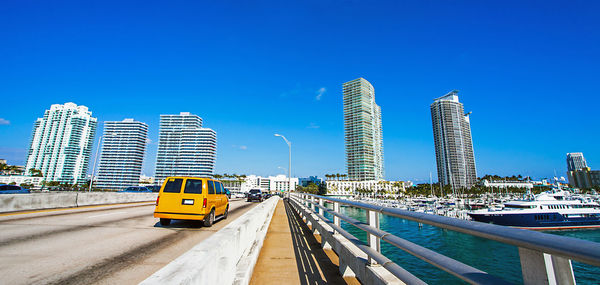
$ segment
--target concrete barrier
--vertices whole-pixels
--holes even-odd
[[[88,193],[80,192],[50,192],[46,193],[18,194],[0,194],[0,213],[7,212],[61,208],[66,208],[93,205],[127,203],[151,201],[155,201],[158,193],[128,193],[106,192],[92,192]]]
[[[139,284],[145,285],[154,284],[248,284],[259,254],[276,205],[281,198],[274,196],[249,211],[188,251]]]

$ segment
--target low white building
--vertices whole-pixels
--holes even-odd
[[[9,184],[13,183],[17,185],[26,184],[33,184],[35,188],[40,188],[42,185],[42,181],[45,179],[42,177],[36,177],[21,175],[11,175],[7,176],[0,176],[0,184]]]
[[[288,181],[287,175],[281,175],[264,177],[260,176],[252,175],[248,175],[245,179],[240,188],[241,192],[247,192],[252,189],[260,188],[263,192],[278,193],[290,189],[289,184],[291,180],[292,189],[295,190],[299,182],[299,178],[292,178]]]
[[[521,188],[532,189],[534,184],[533,182],[527,181],[489,181],[486,179],[482,180],[481,185],[485,187],[504,188],[512,187],[517,188]]]
[[[374,180],[366,181],[338,181],[330,180],[325,182],[326,184],[328,195],[376,195],[378,192],[390,195],[397,195],[401,192],[405,192],[405,182],[401,181],[384,181],[380,180],[378,181]],[[365,190],[370,192],[369,194],[359,190]]]

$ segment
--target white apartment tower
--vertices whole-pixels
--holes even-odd
[[[378,180],[384,180],[383,145],[382,130],[381,109],[375,102],[375,92],[373,87],[368,81],[363,78],[359,78],[343,84],[344,115],[345,131],[346,159],[348,176],[349,180],[357,181]]]
[[[575,171],[585,169],[588,167],[585,159],[583,155],[583,153],[579,152],[575,153],[567,153],[567,157],[566,159],[567,163],[568,171]]]
[[[216,158],[217,137],[215,131],[211,129],[202,127],[202,118],[188,112],[183,112],[178,115],[161,115],[159,135],[159,144],[157,156],[155,179],[161,183],[166,177],[175,176],[212,177]]]
[[[469,188],[476,183],[477,176],[470,127],[469,114],[464,114],[463,104],[459,102],[458,91],[454,91],[434,100],[430,107],[432,119],[435,145],[435,149],[439,181],[444,185],[449,185],[460,188]]]
[[[131,186],[137,186],[139,182],[147,143],[148,127],[145,123],[135,121],[132,119],[125,119],[122,121],[108,121],[104,123],[104,130],[101,156],[98,170],[97,181],[93,186],[103,189],[119,190]]]
[[[50,109],[45,111],[44,117],[37,119],[34,125],[26,166],[26,172],[33,168],[42,171],[45,181],[57,181],[62,183],[77,184],[85,183],[89,160],[97,123],[97,118],[93,118],[91,113],[86,106],[79,106],[73,103],[66,103],[62,105],[58,104],[51,105]]]

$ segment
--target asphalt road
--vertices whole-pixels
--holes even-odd
[[[248,203],[244,200],[230,201],[230,210],[228,220],[219,220],[210,228],[202,227],[197,223],[177,220],[167,227],[162,227],[153,216],[154,203],[144,203],[110,206],[102,206],[44,211],[32,213],[4,214],[0,215],[0,284],[137,284],[256,205],[258,203]]]

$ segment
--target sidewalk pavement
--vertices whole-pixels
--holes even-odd
[[[340,275],[337,255],[331,250],[322,250],[320,242],[320,235],[314,235],[310,229],[302,220],[298,214],[294,212],[286,201],[281,200],[277,205],[251,279],[250,285],[275,284],[361,284],[355,277],[344,278]]]

